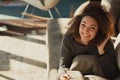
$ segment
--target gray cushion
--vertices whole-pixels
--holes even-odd
[[[47,26],[47,33],[46,31],[47,38],[46,45],[48,48],[48,61],[47,65],[48,77],[49,80],[56,80],[58,70],[59,66],[59,62],[60,52],[60,46],[63,35],[66,31],[68,22],[69,22],[70,18],[60,18],[56,19],[52,19],[48,21]]]

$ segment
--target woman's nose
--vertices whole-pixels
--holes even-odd
[[[84,30],[85,32],[89,32],[89,28],[85,28]]]

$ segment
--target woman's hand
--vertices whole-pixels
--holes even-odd
[[[70,78],[69,74],[61,74],[60,76],[60,80],[70,80]]]
[[[103,42],[103,43],[97,46],[99,54],[100,55],[104,54],[105,53],[104,48],[110,37],[108,36]]]

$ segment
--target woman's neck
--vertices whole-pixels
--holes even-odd
[[[80,40],[82,39],[79,38],[74,39],[79,43],[86,45],[88,45],[88,42],[84,42]]]

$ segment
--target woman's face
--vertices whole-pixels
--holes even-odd
[[[98,29],[98,25],[95,19],[89,16],[86,16],[82,18],[79,28],[79,32],[81,39],[81,41],[82,43],[87,45],[89,41],[92,41],[90,40],[94,39],[95,35],[96,36]]]

